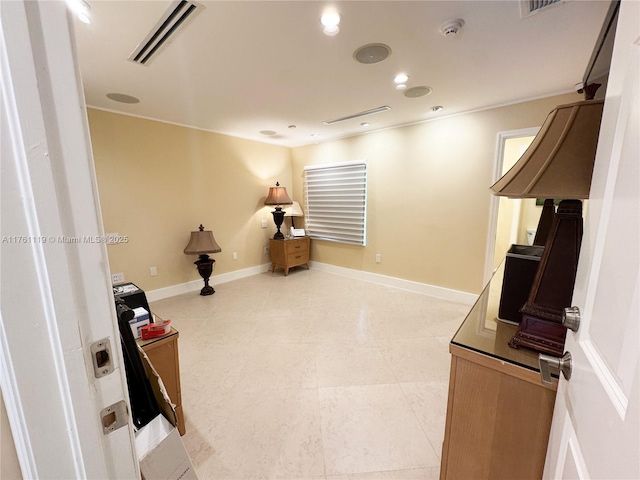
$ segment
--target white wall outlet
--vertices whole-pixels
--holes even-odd
[[[118,273],[114,273],[111,275],[113,284],[123,283],[125,280],[124,273],[120,272]]]
[[[381,253],[380,255],[379,253],[375,255],[375,259],[376,263],[381,263]]]
[[[157,267],[153,266],[151,267],[150,268],[150,275],[153,276],[157,276]]]
[[[238,259],[238,255],[237,252],[233,252],[232,255],[233,260],[237,260]]]
[[[265,219],[261,220],[261,227],[263,228],[267,228],[267,220],[263,220]]]
[[[270,252],[270,246],[267,245],[263,247],[263,254],[268,255]]]

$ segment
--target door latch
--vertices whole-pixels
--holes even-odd
[[[100,414],[103,431],[103,434],[106,435],[128,424],[128,411],[127,406],[124,400],[123,400],[103,409]]]
[[[100,378],[111,373],[114,369],[109,337],[93,343],[90,348],[95,377]]]
[[[563,357],[556,357],[544,354],[539,354],[538,359],[542,383],[549,386],[553,384],[550,370],[552,367],[562,373],[566,380],[570,380],[572,369],[572,357],[570,352],[565,352]]]

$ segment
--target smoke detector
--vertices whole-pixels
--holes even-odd
[[[452,36],[456,35],[459,31],[465,24],[464,20],[460,19],[456,19],[454,20],[450,20],[446,22],[440,27],[440,31],[442,35],[446,37],[448,36]]]

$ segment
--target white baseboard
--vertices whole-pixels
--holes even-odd
[[[202,278],[184,283],[145,292],[148,302],[151,302],[182,294],[201,290],[204,284]],[[270,268],[271,264],[267,263],[257,266],[221,274],[216,274],[210,278],[210,284],[214,286],[265,272]]]
[[[313,269],[325,272],[374,283],[418,293],[468,305],[473,305],[477,299],[478,295],[431,285],[373,273],[346,268],[318,262],[311,261],[310,265]]]
[[[309,266],[315,270],[401,289],[468,305],[473,305],[477,299],[478,295],[398,278],[311,261]],[[200,290],[204,282],[201,279],[146,292],[147,300],[151,302],[182,294]],[[269,271],[271,264],[267,263],[257,266],[213,276],[210,283],[214,286]]]

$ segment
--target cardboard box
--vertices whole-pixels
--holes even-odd
[[[143,479],[148,480],[197,480],[198,478],[177,429],[162,415],[159,415],[136,433],[136,447]]]
[[[129,321],[130,326],[132,330],[133,335],[135,339],[141,338],[141,328],[146,325],[150,324],[150,318],[149,313],[145,308],[139,307],[133,309],[135,315],[133,319]]]

